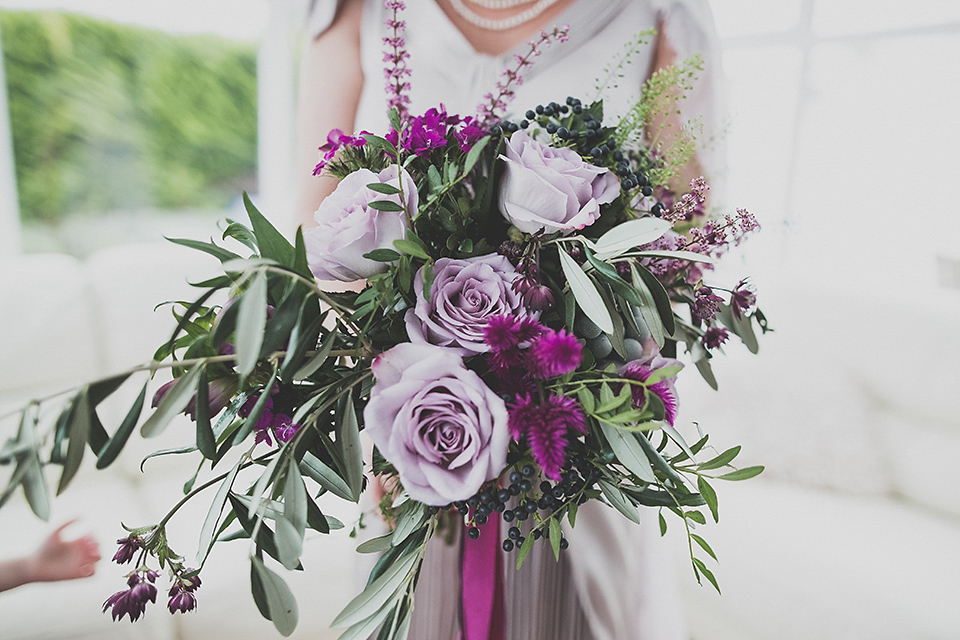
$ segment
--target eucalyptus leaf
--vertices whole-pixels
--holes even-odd
[[[99,452],[96,467],[100,469],[107,468],[115,459],[126,443],[134,429],[140,416],[145,399],[147,383],[145,383],[136,399],[123,420],[120,426],[107,443]]]
[[[663,236],[673,226],[669,222],[659,218],[651,217],[645,217],[621,223],[614,227],[601,236],[594,244],[597,257],[602,260],[617,256],[635,247],[652,242]]]
[[[406,503],[407,508],[403,509],[392,535],[392,544],[395,546],[403,542],[407,537],[420,528],[426,518],[426,509],[422,504],[411,501]]]
[[[318,458],[309,452],[305,452],[303,457],[299,465],[299,469],[321,485],[324,488],[330,491],[339,497],[349,501],[355,501],[352,493],[346,482],[331,468]]]
[[[346,606],[334,620],[331,626],[337,628],[350,627],[367,619],[386,608],[391,599],[396,595],[398,591],[404,588],[408,580],[412,579],[420,560],[418,553],[409,553],[395,562]]]
[[[253,277],[249,287],[243,294],[239,302],[240,306],[238,313],[235,346],[237,358],[237,369],[243,379],[249,375],[256,366],[263,342],[267,311],[267,291],[268,285],[266,273],[260,272]]]
[[[594,283],[573,258],[568,255],[562,248],[558,248],[558,252],[562,269],[573,293],[577,303],[587,316],[605,333],[612,334],[614,330],[613,320]]]
[[[233,467],[221,484],[208,511],[201,529],[197,554],[199,565],[203,564],[213,544],[214,536],[220,516],[243,460],[239,460]]]
[[[75,406],[71,412],[69,422],[67,426],[69,441],[63,468],[57,490],[57,495],[61,494],[67,487],[79,468],[84,454],[91,425],[90,417],[92,409],[89,403],[88,388],[84,387],[78,394],[74,400]]]
[[[599,485],[603,494],[613,507],[614,507],[627,518],[637,524],[640,524],[640,518],[636,508],[624,495],[617,487],[604,480],[599,480]]]
[[[359,423],[353,401],[353,394],[348,392],[341,405],[342,409],[339,413],[339,424],[337,434],[344,466],[345,478],[350,489],[352,502],[357,502],[362,491],[363,483],[363,452],[360,437]]]
[[[655,483],[656,479],[650,462],[640,444],[636,435],[632,433],[625,433],[615,427],[604,423],[600,423],[602,433],[619,461],[624,467],[642,481],[648,483]]]
[[[298,609],[296,601],[291,591],[281,577],[265,566],[261,559],[255,556],[251,560],[253,568],[259,579],[267,602],[270,618],[278,632],[285,637],[290,636],[296,628],[298,621]]]
[[[356,551],[361,554],[380,553],[386,551],[392,547],[393,532],[384,535],[369,539],[357,546]]]

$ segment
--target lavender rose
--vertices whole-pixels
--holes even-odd
[[[600,215],[600,205],[610,203],[618,196],[620,189],[618,178],[608,170],[585,162],[580,155],[571,149],[563,147],[555,148],[540,143],[518,130],[506,143],[506,155],[501,155],[505,168],[500,189],[500,208],[505,218],[523,233],[534,233],[542,229],[547,233],[560,232],[569,233],[594,223]]]
[[[439,506],[474,495],[485,481],[496,478],[505,466],[509,438],[508,417],[504,401],[483,383],[478,375],[465,367],[461,358],[453,350],[427,345],[401,343],[376,358],[371,367],[376,379],[364,412],[365,429],[384,457],[394,465],[405,488],[411,497],[426,504]]]
[[[506,257],[496,254],[486,255],[462,260],[439,258],[434,265],[434,278],[429,297],[424,296],[422,268],[417,275],[414,285],[417,296],[417,305],[406,312],[405,320],[408,336],[412,342],[424,343],[453,348],[463,357],[491,350],[484,340],[484,328],[489,317],[504,314],[525,317],[531,314],[522,305],[522,296],[513,289],[513,282],[521,276]]]
[[[418,199],[415,183],[408,173],[401,169],[399,179],[397,165],[391,165],[378,174],[366,169],[360,169],[345,177],[333,192],[321,204],[315,215],[318,226],[305,231],[304,236],[310,268],[317,278],[356,281],[387,270],[387,264],[364,258],[364,254],[379,248],[392,248],[394,240],[405,238],[409,217],[417,211]],[[402,189],[404,201],[397,195],[385,195],[369,189],[367,184],[384,183]],[[382,211],[369,206],[372,201],[390,201],[404,207],[403,212]]]

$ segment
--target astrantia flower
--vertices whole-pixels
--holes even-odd
[[[511,433],[516,440],[526,439],[535,462],[541,467],[545,476],[559,482],[571,431],[582,434],[586,432],[584,416],[577,402],[568,396],[550,394],[542,404],[535,403],[529,395],[520,396],[514,405],[509,408],[509,424]]]
[[[132,560],[138,551],[143,548],[143,540],[134,534],[125,538],[116,540],[119,547],[112,560],[119,564],[124,564]]]
[[[756,303],[756,296],[754,287],[748,284],[746,280],[741,280],[731,294],[731,305],[734,315],[739,318],[748,313]]]
[[[678,407],[678,399],[675,388],[676,373],[650,385],[631,385],[633,403],[638,409],[646,404],[646,391],[654,394],[662,403],[664,410],[664,418],[671,427],[675,423]],[[630,362],[620,369],[620,373],[622,377],[640,382],[645,382],[656,371],[665,367],[683,367],[682,363],[675,359],[662,357],[658,352],[647,357]]]
[[[695,295],[695,300],[691,305],[691,313],[694,319],[701,321],[706,321],[714,319],[720,310],[719,304],[724,300],[715,294],[709,287],[703,286],[696,290]]]
[[[568,373],[576,369],[582,360],[582,347],[576,337],[562,328],[560,331],[549,330],[533,342],[527,354],[527,365],[530,372],[534,377],[541,379],[547,379]]]
[[[720,347],[729,337],[729,332],[725,329],[721,327],[710,327],[704,334],[702,338],[702,344],[708,349],[715,349]]]
[[[132,623],[141,617],[145,611],[147,602],[156,602],[157,590],[153,583],[158,575],[155,571],[146,570],[132,573],[129,577],[127,582],[129,589],[112,594],[103,604],[103,613],[110,609],[114,621],[121,619],[124,615],[128,616]]]

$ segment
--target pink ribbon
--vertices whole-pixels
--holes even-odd
[[[463,626],[462,640],[505,640],[505,612],[503,579],[501,567],[501,541],[499,533],[499,519],[491,518],[488,522],[480,526],[480,536],[476,539],[471,539],[466,535],[467,529],[464,529],[461,569]]]

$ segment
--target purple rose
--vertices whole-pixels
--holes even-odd
[[[414,283],[417,300],[416,306],[406,312],[405,320],[408,336],[412,342],[424,343],[453,348],[463,357],[491,350],[484,339],[484,329],[489,317],[508,314],[521,318],[531,315],[523,306],[521,295],[514,290],[513,283],[520,275],[506,257],[496,254],[486,255],[462,260],[439,258],[434,265],[434,279],[428,300],[423,293],[423,271],[419,271]]]
[[[509,440],[508,417],[504,401],[487,386],[477,374],[465,367],[461,358],[452,350],[430,345],[401,343],[376,358],[371,367],[376,379],[364,412],[365,429],[384,457],[394,465],[405,488],[411,497],[429,505],[441,506],[457,500],[465,500],[476,493],[484,482],[498,477],[505,465]]]
[[[612,202],[621,193],[617,176],[605,168],[586,163],[574,150],[564,147],[550,147],[531,138],[524,132],[518,130],[506,143],[506,155],[501,155],[505,168],[500,188],[500,208],[505,218],[523,233],[534,233],[542,229],[547,233],[559,232],[568,233],[593,224],[600,215],[600,205]]]
[[[417,211],[418,199],[415,183],[406,171],[401,169],[399,180],[397,165],[391,165],[378,174],[363,168],[345,177],[333,192],[321,204],[315,215],[318,226],[304,231],[308,262],[312,272],[320,279],[350,281],[363,279],[386,270],[387,264],[362,257],[375,249],[392,248],[395,240],[404,238],[408,227],[408,219]],[[403,203],[399,194],[387,195],[368,189],[367,184],[384,183],[403,190]],[[371,202],[385,200],[403,206],[403,211],[381,211],[370,206]]]

